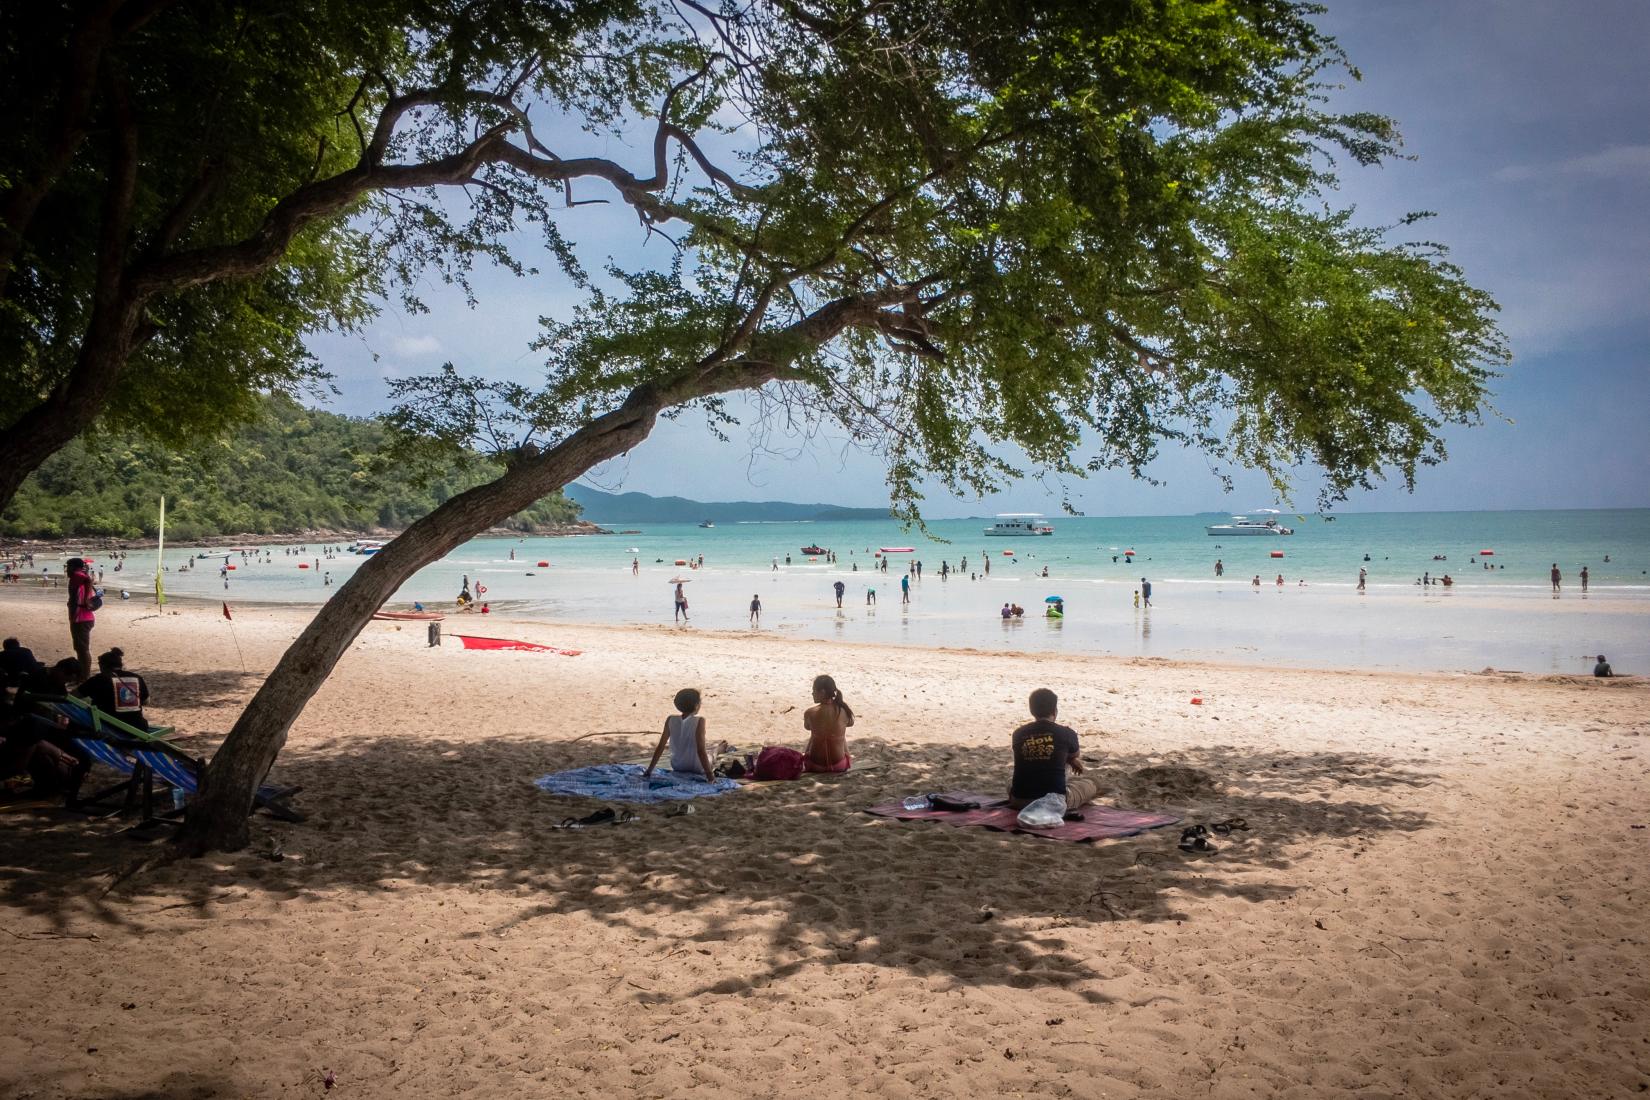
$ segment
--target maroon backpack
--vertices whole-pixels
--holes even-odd
[[[796,780],[805,772],[806,756],[797,750],[781,746],[769,746],[763,748],[757,756],[752,774],[755,780]]]

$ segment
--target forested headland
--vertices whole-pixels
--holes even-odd
[[[144,436],[96,433],[76,439],[40,466],[0,516],[0,538],[154,537],[157,530],[159,497],[167,497],[167,540],[186,541],[224,535],[399,530],[458,493],[499,476],[498,464],[478,456],[458,470],[430,478],[413,478],[387,454],[390,432],[380,421],[307,408],[284,396],[271,396],[253,422],[196,446],[177,451]],[[528,531],[577,521],[580,507],[557,493],[509,519],[507,527]]]

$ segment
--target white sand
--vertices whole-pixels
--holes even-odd
[[[308,825],[256,820],[258,847],[281,846],[281,863],[250,852],[179,865],[102,896],[109,870],[151,849],[119,835],[120,824],[32,810],[0,814],[1,962],[10,994],[0,1012],[0,1096],[318,1096],[331,1069],[339,1096],[755,1096],[1592,1097],[1635,1095],[1650,1086],[1650,923],[1645,903],[1650,825],[1650,692],[1642,682],[1333,673],[835,644],[762,635],[508,623],[494,616],[447,627],[582,648],[581,657],[424,648],[422,627],[374,623],[297,724],[274,778],[303,784]],[[612,829],[564,832],[548,826],[591,806],[542,794],[529,781],[550,769],[640,756],[682,685],[702,687],[711,734],[744,745],[797,743],[811,676],[832,673],[859,714],[850,776],[768,785]],[[1210,857],[1180,854],[1176,829],[1090,846],[867,817],[865,804],[919,790],[1003,784],[1008,735],[1035,686],[1051,686],[1123,805],[1250,823]],[[227,622],[201,609],[145,620],[117,605],[100,617],[95,648],[122,645],[155,692],[151,712],[208,754],[300,623],[303,612],[241,609],[234,628],[251,674],[242,675]],[[0,593],[2,628],[55,659],[68,639],[57,603]]]

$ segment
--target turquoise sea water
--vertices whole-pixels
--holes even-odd
[[[1210,537],[1203,528],[1226,517],[1050,518],[1056,535],[1018,539],[983,537],[986,519],[936,521],[927,536],[890,522],[639,525],[641,533],[569,538],[478,539],[418,573],[390,604],[449,609],[464,576],[487,587],[484,597],[501,616],[536,620],[613,623],[672,623],[671,577],[687,577],[693,629],[746,630],[753,593],[764,602],[761,630],[871,642],[1198,658],[1324,666],[1475,670],[1488,666],[1540,672],[1589,672],[1591,654],[1606,652],[1619,671],[1650,672],[1650,509],[1629,510],[1344,514],[1334,519],[1277,517],[1297,533],[1287,537]],[[225,551],[168,547],[170,569],[196,553],[210,553],[192,572],[166,574],[170,596],[317,604],[327,596],[324,573],[341,582],[364,560],[348,553],[328,559],[313,545],[300,559],[272,542],[272,561],[254,562],[235,554],[227,591],[218,573]],[[152,590],[154,551],[130,552],[119,575],[104,561],[104,585],[143,598]],[[899,573],[918,558],[924,566],[908,607],[900,603]],[[915,553],[893,555],[889,573],[871,572],[882,546],[912,546]],[[808,560],[800,548],[815,544],[837,551],[837,564]],[[1005,600],[1024,605],[1027,618],[1004,625],[997,611]],[[1049,594],[1066,599],[1064,620],[1041,617]],[[1152,608],[1133,606],[1141,576],[1153,582]],[[1551,594],[1548,570],[1556,561],[1565,579],[1558,599]],[[1451,589],[1414,583],[1446,572],[1456,581]],[[1369,592],[1355,593],[1359,566],[1369,569]],[[831,589],[837,579],[847,586],[840,612]],[[966,557],[966,571],[941,580],[942,561],[956,571]],[[702,570],[672,564],[702,556]],[[1590,571],[1589,592],[1580,589],[1581,567]]]

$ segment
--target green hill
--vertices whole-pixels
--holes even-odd
[[[379,421],[308,409],[285,397],[270,397],[256,422],[198,448],[179,453],[140,436],[98,435],[79,438],[42,465],[0,517],[0,537],[50,538],[99,536],[136,539],[156,534],[158,497],[167,496],[167,538],[181,541],[220,535],[401,529],[454,495],[496,475],[496,468],[480,460],[466,470],[419,485],[385,460],[382,452],[389,434]],[[513,518],[510,526],[525,530],[577,520],[579,507],[557,494]]]
[[[593,521],[604,524],[627,523],[680,523],[710,521],[720,523],[763,521],[824,521],[889,519],[889,508],[852,508],[826,504],[803,504],[776,501],[703,502],[675,496],[656,497],[636,492],[610,494],[575,482],[567,487],[566,493]]]

